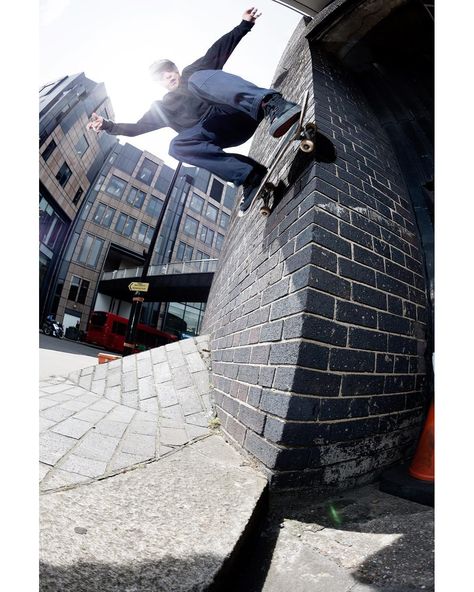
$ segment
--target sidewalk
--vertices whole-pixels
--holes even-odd
[[[375,484],[322,499],[306,492],[272,493],[266,514],[267,482],[250,459],[239,454],[220,436],[211,401],[209,339],[205,336],[178,342],[105,364],[95,364],[64,376],[52,376],[40,382],[40,592],[217,592],[420,592],[433,590],[433,509],[380,492]]]

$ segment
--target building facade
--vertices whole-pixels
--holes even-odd
[[[51,313],[64,323],[66,330],[71,326],[85,331],[92,310],[104,310],[127,316],[130,310],[130,301],[100,293],[100,281],[104,272],[141,266],[164,202],[174,171],[155,155],[142,151],[128,143],[122,146],[114,136],[86,132],[86,126],[92,111],[113,119],[113,110],[103,85],[94,83],[82,74],[57,81],[42,88],[40,94],[40,309],[42,318]],[[204,170],[183,166],[174,187],[150,264],[155,265],[176,261],[216,259],[221,251],[235,198],[235,189]],[[142,311],[142,321],[155,327],[166,329],[174,317],[183,319],[187,332],[198,334],[205,306],[203,302],[168,302],[147,302]]]
[[[407,0],[331,1],[316,18],[303,18],[291,39],[276,71],[272,85],[292,101],[299,101],[305,90],[311,94],[308,118],[317,124],[316,149],[309,155],[294,149],[279,166],[275,180],[279,189],[269,217],[261,217],[257,203],[244,218],[233,217],[209,297],[202,331],[211,334],[213,384],[217,410],[225,437],[257,460],[274,487],[309,487],[321,491],[352,486],[375,479],[386,467],[411,458],[432,396],[433,228],[433,18],[422,2]],[[268,166],[278,145],[262,124],[257,133],[249,155]]]

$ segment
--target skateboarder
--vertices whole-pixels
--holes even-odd
[[[242,212],[248,208],[267,170],[264,166],[247,156],[224,152],[224,148],[241,145],[251,138],[261,121],[266,117],[270,123],[269,133],[274,137],[281,137],[298,120],[301,109],[299,105],[285,100],[282,95],[273,89],[261,88],[235,75],[222,71],[223,67],[240,40],[250,31],[261,13],[253,6],[244,12],[241,23],[213,44],[205,55],[187,67],[180,73],[176,65],[169,60],[158,60],[150,66],[150,76],[169,91],[162,99],[153,102],[150,109],[135,123],[115,123],[94,113],[86,127],[96,132],[103,130],[112,135],[135,136],[165,127],[173,128],[179,134],[170,142],[169,153],[173,158],[207,170],[237,186],[243,186],[243,195],[240,207]]]

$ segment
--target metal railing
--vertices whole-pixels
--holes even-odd
[[[217,259],[203,259],[199,260],[195,260],[179,262],[172,262],[160,265],[150,266],[148,273],[149,276],[164,275],[173,275],[191,273],[214,273],[217,268]],[[122,269],[106,272],[104,272],[101,279],[106,280],[140,277],[143,269],[142,267],[135,267],[133,268]]]

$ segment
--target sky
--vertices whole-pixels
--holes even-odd
[[[239,0],[174,0],[167,2],[160,0],[39,0],[40,86],[55,79],[80,72],[96,82],[104,82],[114,109],[116,122],[136,122],[154,101],[167,92],[149,78],[148,67],[155,60],[163,57],[173,60],[180,70],[203,55],[215,41],[239,23],[245,10],[255,5],[262,13],[251,32],[243,38],[224,67],[225,71],[237,74],[260,86],[270,86],[278,63],[289,39],[302,17],[300,13],[271,0],[263,0],[256,4]],[[168,144],[177,133],[168,128],[131,138],[119,137],[122,143],[129,142],[139,148],[151,152],[173,167],[178,163],[168,155]],[[247,154],[250,147],[250,141],[232,151]]]

